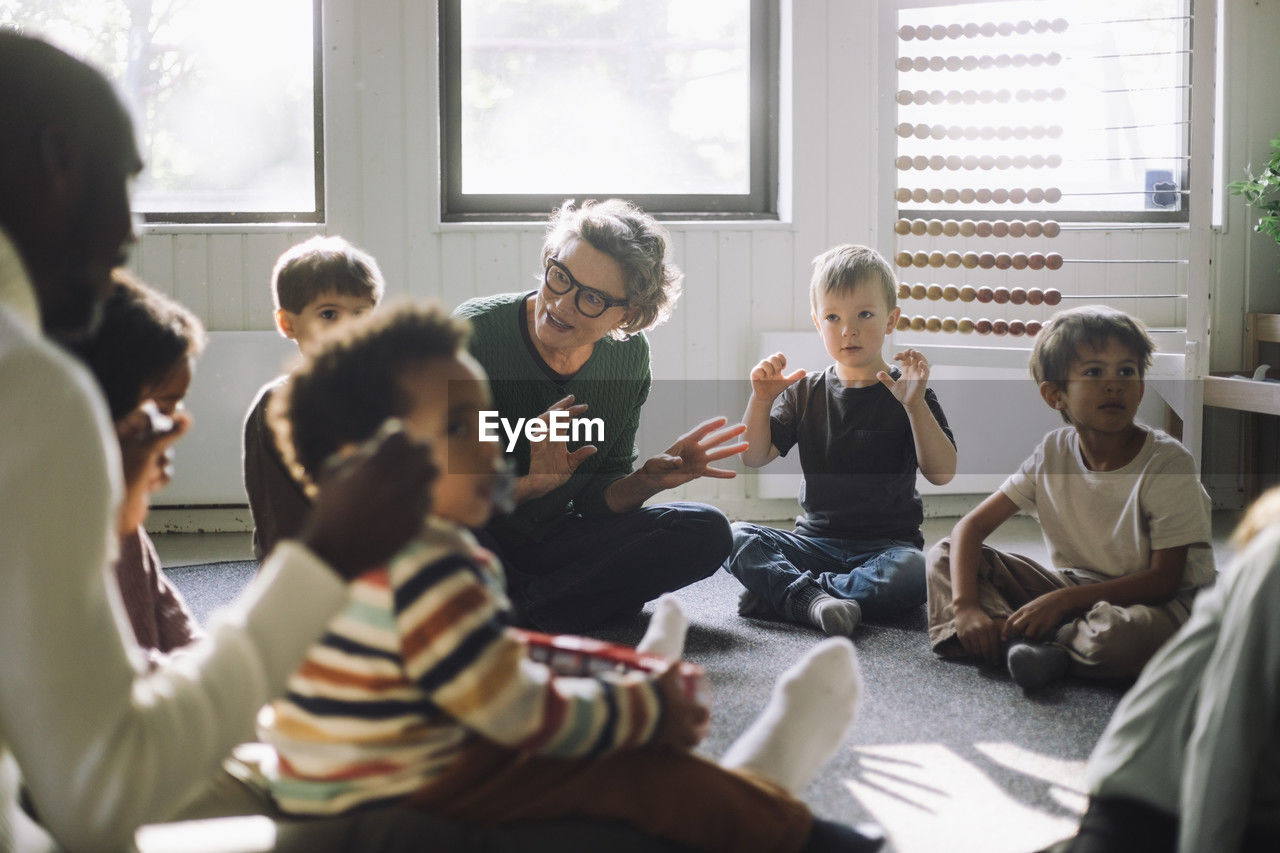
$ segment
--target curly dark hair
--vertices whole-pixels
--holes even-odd
[[[453,357],[466,346],[471,325],[451,316],[438,305],[404,304],[373,315],[369,320],[346,325],[316,356],[293,373],[289,382],[271,397],[268,416],[282,454],[295,477],[311,491],[327,460],[343,446],[368,440],[388,418],[405,416],[411,403],[400,381],[406,370],[435,359]]]
[[[75,345],[74,350],[95,376],[106,398],[112,420],[116,422],[138,407],[144,386],[161,380],[181,359],[197,356],[206,344],[205,330],[197,317],[183,305],[146,286],[122,268],[112,272],[113,284],[103,306],[100,322],[91,337]]]

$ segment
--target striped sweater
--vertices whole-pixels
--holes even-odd
[[[501,566],[466,531],[434,518],[418,540],[400,552],[386,568],[368,573],[350,585],[349,603],[288,682],[286,693],[261,714],[259,736],[275,748],[280,761],[270,784],[280,810],[294,815],[325,815],[394,802],[431,784],[464,752],[471,738],[481,737],[514,749],[561,757],[590,757],[648,742],[658,730],[661,699],[652,678],[635,672],[601,679],[554,677],[544,665],[529,660],[525,643],[505,627],[510,606],[502,590]]]

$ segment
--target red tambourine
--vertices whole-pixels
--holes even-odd
[[[641,671],[660,672],[666,669],[668,662],[659,657],[638,652],[635,648],[590,638],[567,635],[554,635],[520,629],[510,629],[527,643],[530,659],[544,664],[556,675],[572,677],[592,677],[611,672]],[[702,705],[709,705],[709,683],[703,667],[681,660],[677,664],[686,696]]]

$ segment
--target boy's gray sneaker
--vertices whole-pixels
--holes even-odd
[[[1070,658],[1065,648],[1056,644],[1046,643],[1016,642],[1010,646],[1006,655],[1006,667],[1013,681],[1026,692],[1037,690],[1065,676],[1069,670]]]

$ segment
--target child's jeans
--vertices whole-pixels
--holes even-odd
[[[896,540],[855,540],[811,536],[738,521],[733,526],[733,549],[724,566],[750,591],[766,602],[782,617],[804,622],[808,605],[820,593],[858,602],[866,618],[895,617],[926,602],[924,553],[911,542]]]

